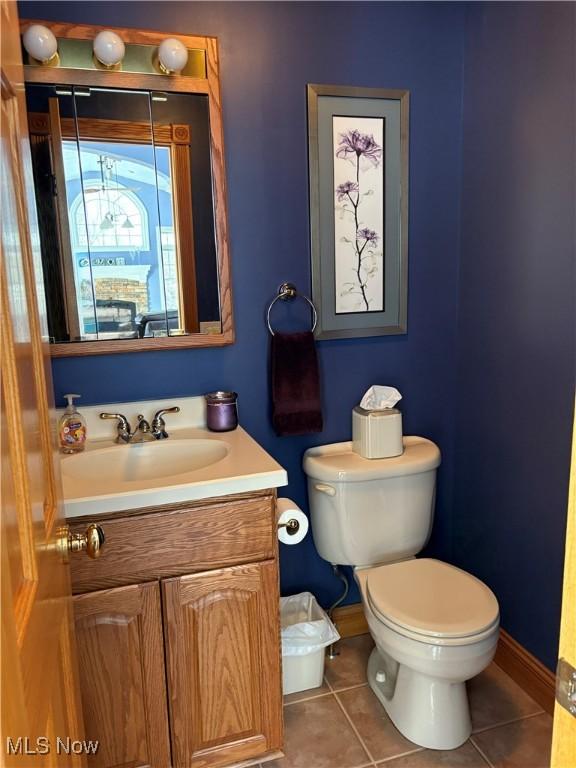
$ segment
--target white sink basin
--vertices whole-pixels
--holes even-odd
[[[95,479],[112,487],[131,482],[153,481],[163,478],[175,478],[215,464],[224,458],[228,453],[228,447],[223,441],[212,439],[171,439],[164,441],[153,441],[141,443],[119,444],[68,456],[61,461],[64,484],[68,481],[84,483],[91,485]]]
[[[82,412],[87,421],[89,438],[84,452],[76,455],[60,455],[60,464],[63,484],[64,512],[67,519],[81,517],[93,522],[98,516],[173,504],[177,505],[198,500],[276,488],[287,484],[287,473],[241,427],[223,434],[211,432],[204,426],[205,400],[201,397],[159,401],[102,404],[83,407]],[[171,416],[168,439],[143,443],[116,444],[116,423],[99,419],[102,411],[123,413],[131,424],[136,423],[138,413],[152,414],[161,407],[179,405],[180,412]]]

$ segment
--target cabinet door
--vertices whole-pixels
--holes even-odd
[[[158,582],[127,586],[74,597],[75,622],[80,672],[80,683],[86,734],[85,738],[99,740],[98,752],[89,758],[89,765],[99,768],[144,767],[167,768],[170,762],[163,640]]]
[[[225,765],[256,757],[282,748],[282,712],[278,574],[275,560],[261,563],[227,568],[163,581],[163,586],[173,764],[177,768],[194,768]]]

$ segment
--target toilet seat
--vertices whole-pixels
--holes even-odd
[[[378,619],[401,635],[423,642],[439,645],[464,645],[475,643],[494,632],[499,622],[499,609],[497,600],[491,590],[474,576],[446,563],[433,559],[423,558],[399,562],[368,569],[362,581],[370,607]]]

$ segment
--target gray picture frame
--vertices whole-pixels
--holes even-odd
[[[407,333],[408,251],[409,90],[402,90],[307,84],[309,179],[310,235],[312,277],[312,299],[319,314],[314,336],[319,340],[401,334]],[[335,214],[333,116],[378,117],[385,120],[383,156],[384,171],[382,196],[384,211],[385,233],[382,237],[384,294],[383,311],[336,312],[335,246]]]

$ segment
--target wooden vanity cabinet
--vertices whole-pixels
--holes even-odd
[[[135,514],[111,515],[98,520],[106,535],[106,544],[98,561],[76,560],[72,563],[73,587],[83,591],[74,597],[82,699],[87,738],[100,740],[98,753],[88,758],[89,765],[105,768],[169,768],[216,768],[275,755],[283,747],[278,564],[276,538],[275,493],[259,493],[252,496],[234,497]],[[204,531],[196,546],[207,545],[203,551],[195,551],[186,563],[189,531],[199,533],[201,520],[206,527],[212,521],[211,531]],[[139,583],[125,584],[130,575],[137,572]],[[70,526],[74,532],[85,529],[85,521]],[[178,545],[171,549],[170,538],[176,530]],[[253,539],[245,535],[251,523],[255,525]],[[217,547],[214,531],[221,533],[221,542]],[[147,533],[154,528],[156,545]],[[113,586],[116,565],[119,586]]]
[[[99,741],[98,753],[90,757],[90,764],[99,767],[138,768],[170,765],[169,729],[166,714],[166,686],[162,621],[159,586],[153,582],[80,595],[74,598],[74,608],[80,683],[86,738]]]
[[[166,643],[173,764],[178,767],[228,764],[263,754],[282,743],[282,703],[278,684],[280,672],[278,617],[277,570],[275,562],[267,561],[162,581]]]

